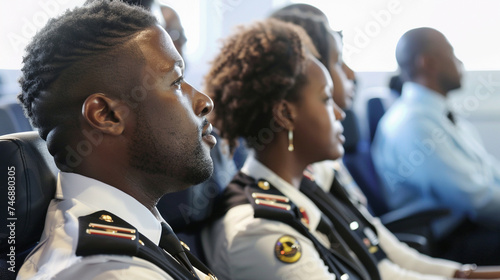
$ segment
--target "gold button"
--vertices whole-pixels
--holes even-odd
[[[109,223],[112,223],[113,221],[112,217],[109,215],[102,215],[98,218],[101,220],[105,221]]]
[[[264,190],[269,190],[270,188],[270,184],[266,181],[259,181],[258,184],[259,188],[260,188]]]

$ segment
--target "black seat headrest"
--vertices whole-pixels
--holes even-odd
[[[14,245],[16,254],[33,247],[39,240],[43,230],[45,218],[48,206],[55,193],[56,185],[57,168],[52,157],[48,152],[45,141],[41,139],[36,131],[31,131],[0,136],[0,183],[1,194],[0,199],[0,219],[9,226],[0,228],[0,249],[2,255]],[[10,240],[15,239],[15,245]]]

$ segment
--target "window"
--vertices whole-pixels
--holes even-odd
[[[350,1],[340,0],[307,0],[291,2],[304,2],[320,8],[329,18],[331,27],[335,30],[342,30],[344,35],[344,54],[346,62],[357,71],[393,71],[397,69],[397,64],[395,58],[395,47],[400,37],[409,29],[425,26],[434,28],[442,32],[454,47],[457,57],[463,61],[466,70],[500,70],[500,43],[498,13],[500,9],[500,1],[478,0],[443,0],[439,1],[431,0],[410,1],[400,0],[354,0]]]
[[[0,43],[0,69],[20,69],[25,48],[37,31],[43,27],[47,22],[51,18],[61,14],[68,9],[83,4],[85,0],[41,0],[37,1],[0,1],[0,32],[2,39]]]

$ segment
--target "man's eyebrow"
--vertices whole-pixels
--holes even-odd
[[[171,71],[176,67],[174,66],[180,66],[178,67],[184,68],[184,64],[182,60],[177,60],[174,64],[170,65],[167,66],[167,65],[164,66],[159,69],[162,72],[167,73]]]

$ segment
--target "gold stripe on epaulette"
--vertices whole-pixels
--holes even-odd
[[[134,234],[137,232],[135,231],[137,230],[128,228],[113,226],[108,225],[93,223],[89,223],[89,227],[92,228],[97,228],[101,229],[114,231],[119,232],[124,232]]]
[[[86,232],[88,234],[93,235],[91,234],[100,235],[114,237],[130,239],[130,240],[134,240],[136,239],[136,235],[134,234],[118,233],[120,232],[111,231],[96,229],[87,229]]]
[[[281,203],[274,201],[267,200],[255,199],[255,203],[258,205],[262,205],[280,209],[287,210],[287,211],[291,209],[291,206],[288,204]]]
[[[256,192],[251,194],[254,199],[262,199],[274,201],[283,202],[288,203],[290,199],[284,196],[262,193],[258,193]]]

